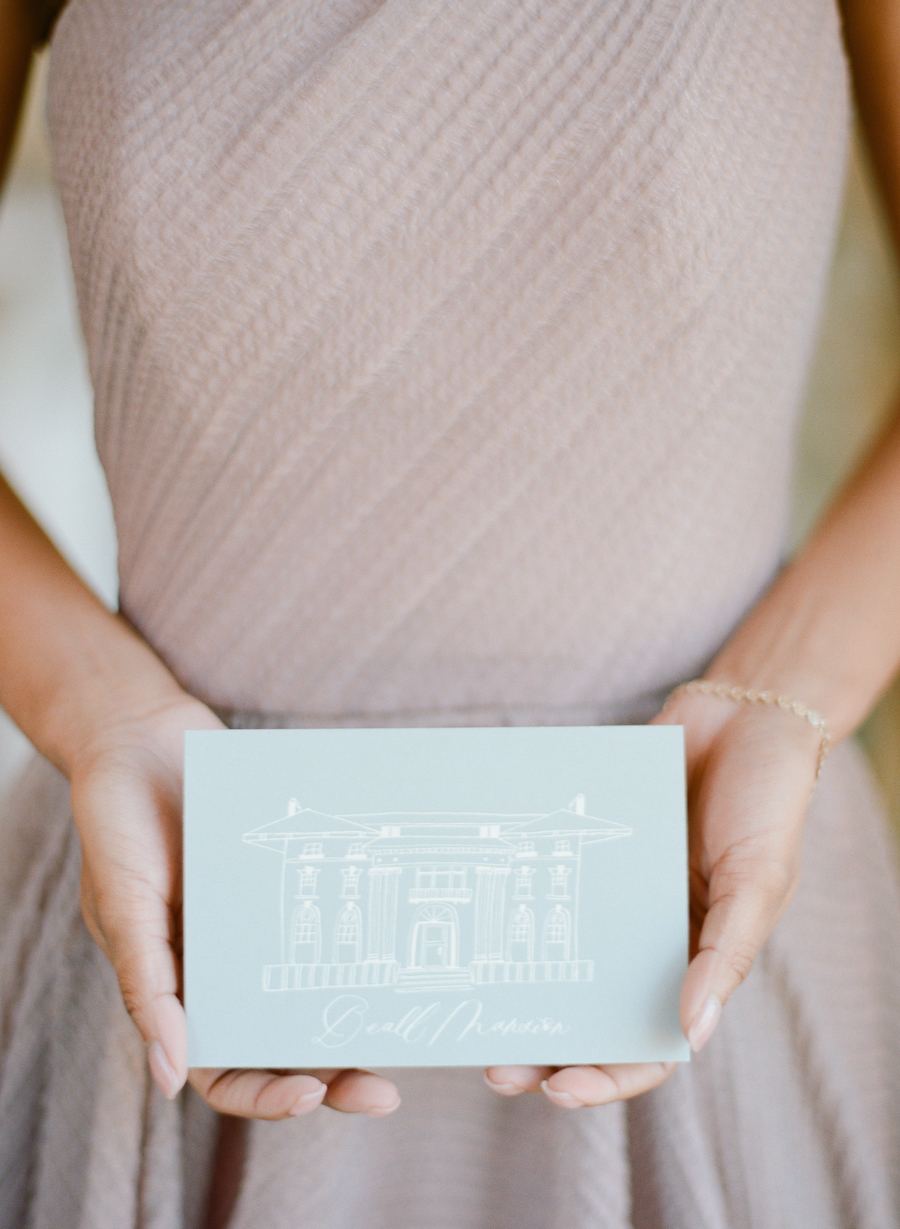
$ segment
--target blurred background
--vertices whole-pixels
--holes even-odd
[[[63,225],[51,178],[51,162],[43,118],[46,53],[37,62],[11,176],[0,210],[0,467],[76,569],[111,607],[116,601],[115,537],[108,496],[93,444],[90,389],[79,330]],[[894,259],[861,144],[855,141],[849,166],[844,209],[801,430],[792,542],[801,541],[822,506],[878,428],[900,383],[900,296]],[[860,735],[873,760],[900,832],[900,688],[895,687],[882,701]],[[0,710],[0,794],[6,789],[30,751],[26,741]]]

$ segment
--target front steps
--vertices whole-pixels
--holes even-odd
[[[402,969],[398,972],[395,989],[399,992],[411,992],[445,990],[464,990],[472,986],[472,976],[468,968],[454,968],[431,967],[418,969]]]

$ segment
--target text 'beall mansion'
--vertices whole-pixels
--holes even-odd
[[[629,828],[586,815],[584,795],[577,796],[567,808],[543,814],[412,813],[329,815],[290,802],[286,816],[244,835],[244,840],[281,855],[281,959],[264,968],[264,989],[274,991],[356,986],[391,987],[399,991],[447,989],[508,982],[587,981],[593,977],[593,963],[578,956],[578,910],[582,853],[584,847],[631,834]]]

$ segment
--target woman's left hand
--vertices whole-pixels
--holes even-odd
[[[803,825],[816,773],[820,743],[818,731],[800,717],[770,705],[736,702],[709,695],[680,693],[653,723],[683,724],[685,732],[688,789],[691,961],[682,986],[680,1009],[681,1024],[693,1050],[699,1050],[713,1033],[725,1002],[748,973],[755,958],[794,893],[798,879]],[[553,1103],[567,1109],[627,1099],[662,1084],[677,1066],[672,1062],[559,1068],[547,1067],[495,1066],[486,1071],[487,1085],[503,1095],[542,1090]]]

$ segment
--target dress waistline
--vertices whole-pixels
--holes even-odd
[[[566,706],[537,705],[531,706],[479,706],[334,714],[294,713],[267,713],[250,710],[218,707],[214,710],[226,725],[234,729],[326,728],[384,728],[534,726],[642,724],[650,720],[663,705],[667,692],[663,691],[603,703]]]

